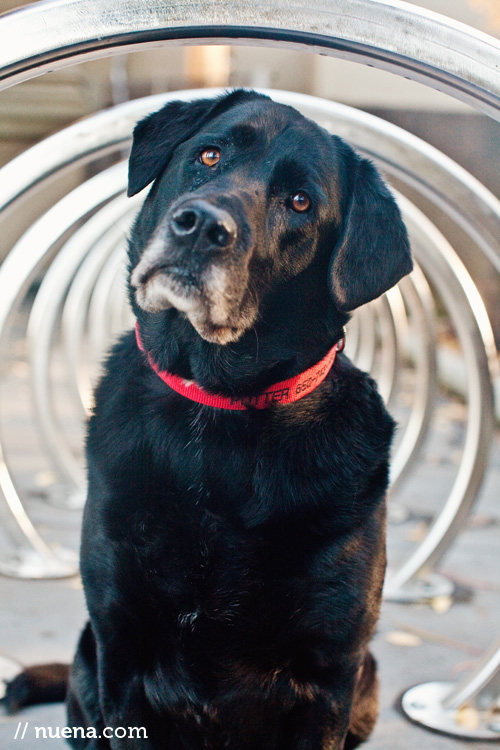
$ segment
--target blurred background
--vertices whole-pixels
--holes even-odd
[[[68,571],[31,574],[30,560],[18,554],[19,570],[0,576],[0,681],[3,656],[6,666],[69,659],[86,616],[76,556],[84,488],[83,443],[86,415],[91,404],[90,389],[74,398],[76,376],[66,361],[84,371],[83,392],[95,375],[87,378],[88,323],[74,314],[75,328],[64,338],[64,315],[70,306],[72,273],[85,307],[86,263],[49,280],[51,264],[68,239],[66,235],[54,242],[44,267],[30,275],[14,304],[0,365],[0,446],[27,514],[19,513],[18,526],[31,522],[58,555],[69,550]],[[82,63],[10,87],[0,93],[0,167],[41,140],[79,119],[124,102],[149,95],[201,87],[257,87],[303,93],[346,104],[400,126],[455,160],[500,199],[500,124],[451,97],[420,84],[370,66],[316,54],[262,46],[171,45]],[[464,364],[473,354],[456,332],[469,326],[454,319],[432,272],[424,278],[415,273],[413,282],[400,285],[403,296],[358,312],[348,337],[348,353],[364,369],[383,374],[389,303],[394,330],[400,321],[404,342],[389,374],[394,380],[389,406],[399,422],[396,456],[419,413],[423,421],[411,457],[411,470],[390,497],[389,560],[395,569],[426,540],[468,462],[467,437],[481,415],[471,393],[482,386],[467,381]],[[411,685],[433,679],[467,680],[498,633],[500,606],[500,505],[499,397],[494,428],[473,455],[473,462],[487,466],[484,482],[467,489],[475,507],[461,516],[461,533],[454,541],[439,572],[452,586],[443,593],[410,596],[406,604],[386,598],[374,649],[382,671],[382,714],[369,747],[375,750],[451,750],[459,746],[481,748],[481,744],[430,734],[410,724],[395,707],[399,695]],[[448,240],[469,272],[487,308],[497,346],[500,350],[500,276],[475,242],[445,213],[419,191],[391,176],[391,183],[419,207]],[[120,153],[96,159],[58,175],[12,209],[0,225],[0,263],[27,229],[64,195],[127,154]],[[442,14],[500,38],[500,0],[426,0],[412,4]],[[500,649],[488,663],[493,674],[487,693],[489,702],[481,717],[478,703],[465,703],[452,719],[471,730],[486,722],[500,738]],[[0,495],[0,574],[4,571],[9,535],[3,533],[16,514]],[[63,727],[63,710],[61,706],[28,711],[20,718]],[[0,748],[12,750],[20,744],[14,737],[18,717],[0,717]],[[55,454],[60,444],[74,452],[66,472]],[[28,4],[13,0],[0,0],[0,14]],[[116,332],[131,322],[118,305]],[[485,358],[478,366],[488,387],[490,376]],[[116,221],[121,243],[127,232],[126,221]],[[62,750],[64,742],[56,738],[43,746]],[[44,303],[35,306],[35,297],[46,285]],[[58,443],[50,445],[51,429],[57,427]],[[96,324],[109,338],[105,318]],[[87,219],[75,222],[75,236]],[[45,370],[36,370],[38,353]],[[38,744],[23,743],[28,750],[36,750]],[[3,495],[9,484],[1,475]],[[473,294],[463,304],[474,306]],[[424,317],[430,299],[430,315]]]

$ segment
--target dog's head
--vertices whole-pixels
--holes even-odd
[[[407,235],[396,202],[372,163],[356,154],[349,146],[294,110],[255,92],[239,90],[217,98],[188,102],[174,101],[136,126],[129,166],[129,196],[155,181],[138,219],[130,247],[130,281],[136,305],[154,314],[172,308],[182,312],[204,340],[219,344],[237,341],[256,322],[262,301],[279,286],[307,271],[312,266],[323,268],[324,288],[329,290],[331,303],[342,315],[380,295],[411,270],[412,265]]]

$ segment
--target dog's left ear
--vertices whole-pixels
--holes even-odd
[[[362,158],[349,149],[349,163],[354,172],[350,197],[338,240],[330,261],[330,286],[333,297],[339,307],[345,311],[350,311],[376,298],[395,285],[401,278],[413,269],[408,235],[395,199],[373,164],[366,159]]]

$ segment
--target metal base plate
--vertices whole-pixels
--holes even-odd
[[[53,579],[71,577],[77,575],[79,571],[78,556],[74,551],[63,547],[57,547],[51,554],[43,555],[35,550],[23,549],[9,556],[0,556],[0,574],[8,577],[28,579]]]
[[[432,600],[437,597],[448,596],[452,596],[455,588],[453,582],[443,576],[434,573],[429,575],[424,579],[417,579],[411,580],[399,587],[392,585],[390,571],[387,576],[383,595],[385,600],[390,601],[404,603],[412,603]]]
[[[457,686],[452,682],[428,682],[411,688],[404,693],[401,699],[402,710],[411,721],[438,732],[460,738],[480,740],[500,740],[500,722],[489,712],[480,712],[472,708],[461,711],[454,709],[444,709],[443,702]]]

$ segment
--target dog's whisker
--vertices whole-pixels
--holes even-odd
[[[259,360],[259,338],[258,334],[257,329],[254,329],[255,336],[256,340],[256,347],[255,360],[255,364],[258,364]]]

